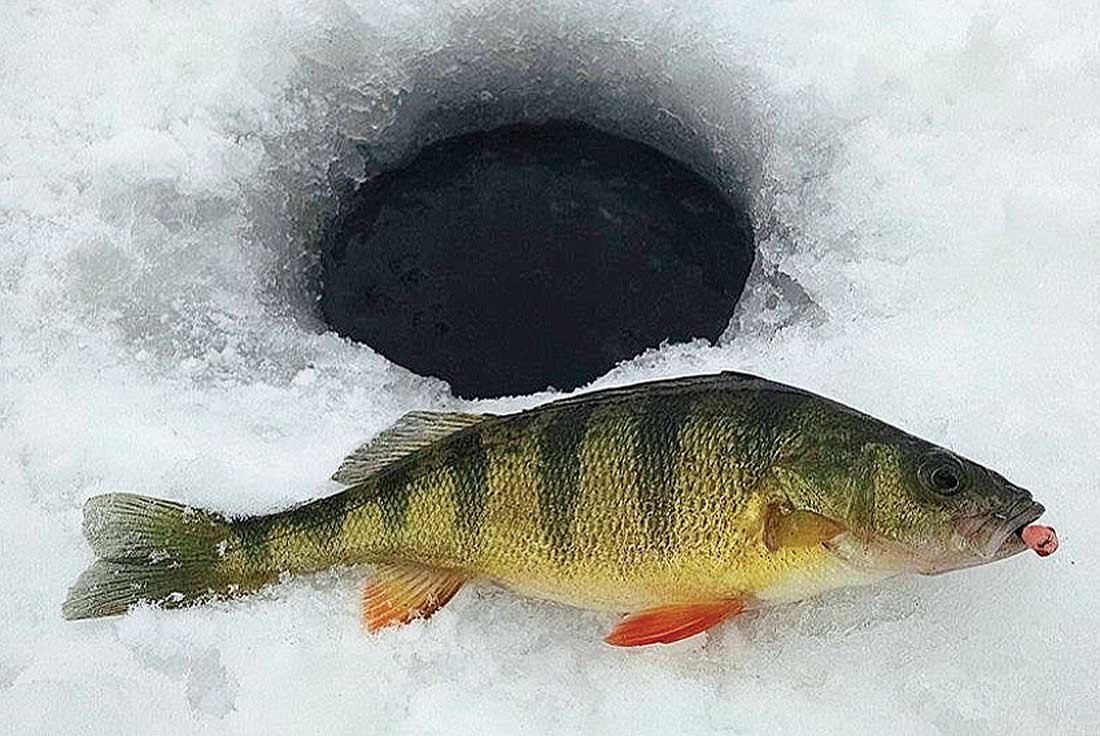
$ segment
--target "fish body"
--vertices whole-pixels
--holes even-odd
[[[507,416],[413,413],[349,457],[334,477],[347,490],[277,514],[235,520],[157,500],[161,510],[187,519],[155,555],[156,532],[140,532],[143,498],[118,494],[90,500],[84,529],[101,559],[74,587],[65,611],[71,618],[117,613],[138,599],[181,605],[215,595],[254,590],[287,574],[309,573],[335,566],[371,563],[379,566],[365,594],[368,623],[383,624],[435,610],[468,579],[485,577],[517,592],[589,609],[622,612],[661,611],[658,628],[692,620],[686,631],[748,608],[801,599],[832,588],[872,582],[902,572],[935,573],[1010,556],[1026,548],[1017,532],[1043,512],[1027,492],[979,466],[851,408],[803,390],[744,374],[725,373],[654,382],[578,395]],[[174,562],[183,573],[150,582],[149,565]],[[123,595],[110,585],[127,577],[127,566],[145,572]],[[119,515],[119,505],[138,510]]]

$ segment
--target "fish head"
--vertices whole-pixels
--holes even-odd
[[[848,483],[846,504],[842,512],[850,531],[829,544],[833,551],[859,566],[890,572],[909,572],[932,575],[1006,559],[1027,549],[1021,532],[1044,512],[1044,507],[1033,499],[1032,494],[993,471],[941,447],[910,437],[896,443],[866,445],[861,454],[861,482]]]

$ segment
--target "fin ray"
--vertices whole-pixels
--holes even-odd
[[[359,447],[344,460],[332,477],[333,481],[347,485],[358,484],[383,468],[450,435],[481,422],[494,415],[450,412],[415,411],[404,415],[393,425]]]
[[[826,542],[847,531],[846,525],[829,517],[811,511],[797,510],[790,511],[782,509],[778,504],[768,506],[764,523],[763,536],[764,542],[769,551],[774,552],[783,547],[808,547]]]
[[[616,646],[640,646],[657,643],[670,643],[684,639],[702,632],[743,611],[744,603],[738,598],[708,602],[670,605],[658,607],[631,614],[622,619],[605,638],[606,643]]]
[[[126,493],[111,493],[90,498],[85,504],[83,531],[98,559],[80,575],[69,591],[62,608],[63,617],[70,620],[120,614],[136,603],[146,602],[175,607],[198,602],[226,591],[231,582],[217,569],[225,546],[232,534],[229,521],[221,515],[170,501]]]
[[[387,626],[408,623],[415,618],[428,618],[452,599],[469,577],[460,571],[435,568],[409,563],[384,563],[377,566],[374,576],[366,582],[363,592],[363,621],[369,631],[373,633]]]

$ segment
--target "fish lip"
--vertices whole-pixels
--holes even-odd
[[[1023,541],[1020,533],[1023,528],[1037,520],[1045,511],[1045,506],[1028,498],[1023,506],[1005,520],[991,537],[986,552],[985,557],[997,559],[1013,555],[1028,548]]]

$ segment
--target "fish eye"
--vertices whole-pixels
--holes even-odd
[[[949,493],[957,491],[960,485],[960,479],[953,468],[945,467],[939,467],[932,471],[930,479],[934,488],[941,493]]]
[[[928,458],[922,465],[919,474],[923,482],[932,490],[941,495],[951,495],[958,492],[962,488],[964,480],[963,468],[957,460],[944,454],[936,453]]]

